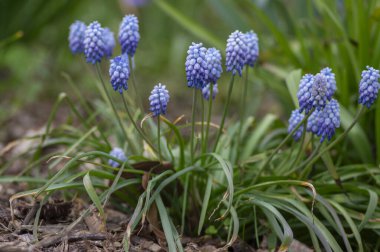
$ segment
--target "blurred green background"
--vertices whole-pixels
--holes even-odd
[[[295,108],[288,86],[293,82],[293,86],[301,76],[301,72],[293,70],[302,69],[302,73],[316,73],[324,67],[330,66],[336,74],[338,89],[336,96],[348,115],[354,115],[357,105],[357,92],[361,72],[367,64],[379,69],[380,55],[379,0],[243,0],[195,0],[187,1],[165,0],[122,0],[116,1],[86,0],[81,1],[69,0],[46,1],[42,0],[2,0],[0,4],[0,124],[2,129],[11,127],[14,119],[26,115],[41,119],[35,123],[41,127],[47,117],[51,105],[60,92],[73,93],[62,73],[68,73],[80,90],[84,91],[88,100],[99,97],[93,84],[96,79],[92,67],[86,64],[83,56],[72,55],[68,47],[67,37],[69,25],[77,19],[88,23],[96,19],[104,26],[110,27],[117,37],[119,23],[125,14],[134,13],[139,17],[141,38],[135,58],[137,82],[144,101],[154,84],[161,82],[167,85],[172,95],[169,110],[172,118],[188,112],[190,108],[190,93],[186,86],[184,63],[188,46],[193,41],[202,42],[208,47],[215,46],[224,53],[225,42],[229,34],[236,29],[247,31],[252,29],[259,35],[260,57],[258,65],[250,71],[249,114],[261,116],[270,112],[276,113],[285,122],[291,110]],[[361,144],[368,144],[366,162],[379,157],[380,135],[380,118],[379,109],[373,109],[361,122]],[[220,111],[224,101],[229,74],[225,73],[219,83],[221,94],[217,100],[216,111]],[[233,96],[235,102],[239,99],[242,80],[237,80]],[[106,79],[108,62],[104,61],[102,66]],[[1,139],[13,139],[2,130]],[[119,54],[121,49],[117,46],[114,55]],[[31,120],[26,124],[35,122]]]

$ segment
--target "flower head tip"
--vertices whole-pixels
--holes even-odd
[[[116,158],[123,162],[127,161],[127,158],[124,152],[121,148],[116,147],[112,149],[110,153],[111,156]],[[120,163],[115,161],[111,159],[109,159],[108,162],[109,165],[116,168],[120,166]]]
[[[131,57],[133,57],[135,53],[140,39],[139,28],[138,20],[136,16],[134,15],[126,15],[123,19],[120,25],[119,32],[119,40],[122,50],[122,54],[126,53],[127,54]]]
[[[95,21],[88,25],[85,31],[84,46],[84,51],[86,58],[87,63],[95,64],[101,61],[102,58],[105,54],[105,43],[103,35],[103,29],[100,24],[99,22]]]
[[[84,42],[86,26],[83,22],[79,21],[75,21],[74,23],[70,25],[69,38],[69,46],[73,54],[77,54],[85,52],[84,51]]]
[[[379,80],[380,76],[380,71],[371,67],[367,66],[367,70],[362,71],[361,78],[362,76],[362,78],[359,85],[359,103],[364,105],[368,108],[374,103],[378,95],[378,92],[380,88]]]
[[[168,91],[165,86],[160,83],[157,85],[155,85],[153,89],[149,98],[150,104],[150,110],[153,114],[154,118],[162,114],[166,114],[167,109],[167,105],[169,101],[170,96]]]
[[[206,54],[207,50],[202,43],[193,43],[189,47],[186,60],[185,65],[186,74],[188,87],[200,89],[204,87],[207,83],[207,71],[208,71],[206,58]]]

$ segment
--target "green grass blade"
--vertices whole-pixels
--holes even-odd
[[[161,224],[163,228],[169,252],[176,252],[177,248],[173,233],[172,228],[167,211],[164,205],[160,196],[158,195],[155,200],[160,217],[161,221]]]
[[[205,29],[200,25],[196,23],[191,19],[185,16],[185,15],[175,8],[165,0],[154,0],[153,2],[165,13],[176,21],[186,29],[202,40],[207,42],[222,50],[223,49],[225,48],[225,43],[221,41],[208,31]]]
[[[272,114],[267,114],[261,121],[248,139],[247,142],[246,146],[244,148],[242,155],[242,160],[246,159],[247,158],[257,149],[259,141],[265,136],[265,134],[269,129],[277,118],[276,116]]]
[[[356,124],[351,130],[348,134],[348,136],[350,140],[353,144],[362,161],[365,163],[371,162],[373,159],[371,155],[371,151],[370,147],[371,145],[364,131],[360,126],[359,124]],[[352,122],[353,120],[353,116],[349,113],[347,109],[342,106],[340,106],[341,116],[342,128],[347,129]]]
[[[263,209],[264,214],[266,215],[273,226],[279,238],[281,239],[282,243],[279,249],[279,251],[287,251],[290,245],[293,240],[293,234],[292,230],[287,222],[280,212],[275,208],[271,205],[265,202],[255,199],[251,199],[251,202],[258,205],[262,207]],[[277,223],[276,218],[281,224],[283,228],[283,232]]]
[[[369,220],[374,214],[376,210],[378,203],[378,196],[374,191],[367,189],[368,192],[370,197],[366,212],[361,223],[359,224],[358,229],[360,231],[363,229],[368,222]]]
[[[301,69],[297,69],[290,72],[285,79],[287,87],[292,99],[295,106],[297,108],[299,107],[297,95],[298,87],[299,87],[299,83],[301,79],[302,70]]]
[[[347,223],[351,229],[356,240],[358,244],[358,251],[360,252],[364,252],[363,245],[359,230],[358,229],[354,222],[344,207],[338,203],[332,200],[329,200],[329,203],[333,206],[342,214],[345,219]]]
[[[231,163],[229,161],[225,160],[219,155],[215,153],[208,153],[210,154],[205,154],[205,156],[210,156],[216,159],[221,166],[224,172],[225,176],[227,180],[228,188],[227,186],[227,191],[225,195],[226,198],[228,195],[228,206],[226,211],[222,216],[221,218],[224,218],[225,214],[230,211],[230,208],[232,205],[234,193],[233,173],[233,171]]]
[[[206,213],[210,198],[212,189],[212,183],[213,183],[212,179],[212,175],[210,174],[208,177],[205,191],[203,201],[202,200],[202,205],[200,217],[198,228],[198,234],[199,236],[202,230],[206,214]]]
[[[102,206],[101,202],[97,194],[93,185],[90,177],[89,172],[83,177],[83,184],[90,198],[98,210],[100,214],[102,219],[104,220],[104,210]]]
[[[376,150],[376,154],[377,160],[376,160],[379,165],[380,161],[380,99],[377,99],[376,105],[375,116],[375,138],[376,136],[375,142],[377,147]],[[380,48],[379,51],[380,53]],[[380,39],[380,36],[379,37]]]

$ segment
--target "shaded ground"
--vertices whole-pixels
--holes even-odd
[[[72,202],[67,202],[55,200],[46,204],[42,209],[40,217],[41,221],[37,232],[38,242],[33,235],[33,229],[34,215],[39,207],[26,198],[13,201],[14,215],[12,221],[11,211],[9,207],[9,197],[19,190],[25,189],[23,185],[10,184],[7,186],[1,185],[0,210],[0,251],[123,251],[122,242],[128,223],[130,216],[111,208],[106,208],[106,217],[107,215],[106,227],[103,226],[98,215],[94,209],[88,216],[78,220],[83,212],[89,207],[86,203],[79,199]],[[148,224],[143,227],[138,227],[136,232],[131,237],[131,246],[130,251],[166,251],[166,243],[161,231],[153,231],[152,224]],[[206,252],[211,251],[255,251],[248,245],[241,241],[236,242],[232,247],[226,248],[223,241],[209,237],[190,238],[186,237],[182,237],[181,242],[186,251],[202,251]]]

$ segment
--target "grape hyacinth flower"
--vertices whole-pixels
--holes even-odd
[[[204,98],[204,99],[209,100],[210,96],[210,85],[212,85],[212,99],[214,100],[216,96],[216,95],[218,92],[218,85],[216,84],[212,84],[210,83],[206,85],[206,86],[202,88],[202,94]]]
[[[298,109],[294,110],[293,110],[289,119],[288,133],[291,133],[296,127],[304,118],[304,114],[300,113]],[[295,141],[298,141],[302,135],[303,131],[303,129],[302,125],[294,132],[293,137]]]
[[[186,60],[185,65],[186,74],[188,87],[194,88],[201,89],[207,84],[206,73],[207,75],[207,67],[206,54],[207,50],[202,43],[193,43],[189,47]]]
[[[105,56],[109,58],[112,56],[113,50],[115,46],[115,44],[114,33],[108,28],[104,28],[103,31],[103,37],[105,44]]]
[[[134,15],[126,15],[123,19],[120,25],[119,30],[119,40],[123,54],[127,54],[128,56],[133,57],[135,53],[140,39],[139,28],[138,20],[136,16]]]
[[[335,129],[340,127],[340,111],[339,104],[336,99],[332,99],[326,106],[323,110],[318,113],[318,120],[317,124],[318,130],[317,135],[321,137],[320,143],[324,141],[327,136],[328,141],[332,138],[335,133]]]
[[[226,53],[226,68],[228,72],[232,72],[234,76],[237,72],[241,77],[242,73],[242,70],[246,61],[246,57],[248,50],[246,42],[246,38],[244,34],[237,30],[231,34],[227,40]]]
[[[85,52],[84,51],[84,41],[86,26],[83,22],[79,21],[75,21],[74,23],[70,25],[69,40],[69,47],[73,54],[77,54]]]
[[[323,109],[326,105],[328,101],[327,92],[327,80],[323,74],[318,74],[314,76],[310,74],[305,74],[302,78],[299,85],[299,89],[297,95],[299,102],[300,110],[301,112],[305,111],[307,115],[314,107],[318,111]]]
[[[307,123],[307,129],[306,127],[307,132],[310,132],[314,134],[317,134],[319,129],[318,123],[319,113],[320,115],[321,111],[314,111],[309,117]]]
[[[110,153],[110,155],[118,159],[123,162],[127,161],[127,158],[124,152],[121,148],[115,147],[115,149],[114,147]],[[115,168],[119,167],[120,165],[120,163],[115,161],[111,159],[109,159],[108,162],[109,165]]]
[[[221,61],[222,58],[220,53],[218,49],[212,48],[208,48],[206,54],[206,62],[207,66],[206,75],[206,83],[211,83],[216,84],[217,81],[220,77],[223,70],[222,68]]]
[[[128,59],[126,55],[121,55],[123,56],[118,56],[111,60],[110,68],[109,69],[110,81],[114,90],[117,91],[121,94],[123,93],[123,89],[126,90],[128,89],[128,81],[130,72],[129,69]]]
[[[87,63],[95,64],[101,61],[102,58],[105,54],[105,44],[103,36],[103,29],[98,21],[94,21],[87,27],[85,31],[84,46],[84,51],[86,58]]]
[[[259,49],[258,38],[256,33],[252,31],[250,31],[243,34],[245,35],[245,39],[247,46],[247,51],[245,64],[249,66],[253,67],[258,58],[259,54]]]
[[[325,68],[323,68],[320,72],[320,74],[322,74],[325,76],[327,84],[327,91],[326,95],[328,99],[328,100],[332,100],[331,99],[335,92],[337,88],[336,85],[335,74],[333,73],[331,68],[327,67]]]
[[[154,118],[162,114],[166,114],[167,109],[167,105],[169,101],[170,96],[168,91],[165,86],[160,83],[157,85],[155,85],[153,89],[149,98],[150,104],[150,110],[153,114]]]
[[[359,85],[359,103],[367,107],[368,109],[374,103],[378,95],[378,90],[379,92],[380,85],[378,81],[380,77],[380,71],[369,66],[366,66],[367,70],[363,70],[361,76],[362,78]]]

